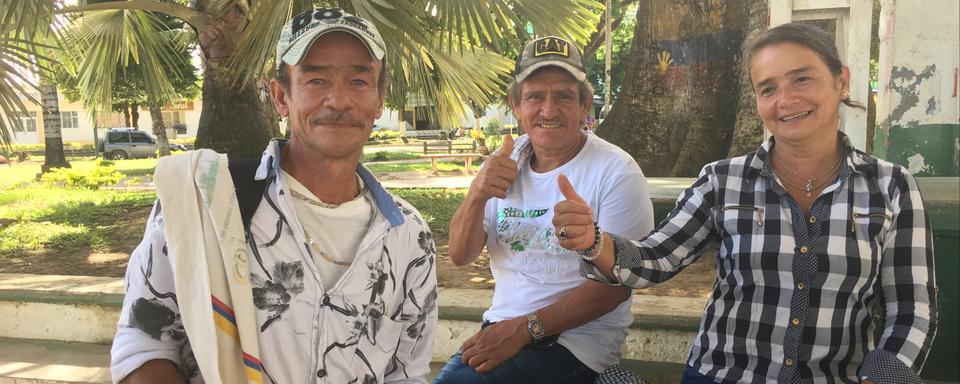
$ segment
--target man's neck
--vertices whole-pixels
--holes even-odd
[[[341,204],[352,200],[360,193],[357,179],[356,170],[360,154],[346,158],[332,158],[323,156],[298,146],[293,141],[281,149],[281,168],[298,181],[323,202],[333,204]]]
[[[554,151],[538,150],[537,146],[531,142],[533,146],[534,154],[531,160],[531,167],[535,172],[542,173],[548,172],[560,167],[574,158],[583,148],[587,140],[586,134],[580,133],[579,139],[575,144],[563,149]]]

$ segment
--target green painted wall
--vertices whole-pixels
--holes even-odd
[[[960,124],[927,124],[913,127],[894,126],[890,128],[887,139],[878,135],[875,147],[875,155],[879,157],[906,167],[912,171],[916,171],[911,166],[911,157],[915,165],[920,158],[916,155],[922,156],[923,163],[926,167],[921,171],[915,172],[915,176],[960,176],[960,153],[958,153],[958,142],[960,142]]]

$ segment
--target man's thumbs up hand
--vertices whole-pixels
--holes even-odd
[[[565,199],[557,203],[554,208],[554,214],[552,222],[555,228],[555,233],[561,246],[569,250],[577,251],[586,249],[593,245],[595,234],[594,222],[592,210],[585,200],[578,194],[566,176],[562,174],[557,177],[558,186]]]
[[[506,198],[507,192],[518,175],[518,168],[516,162],[511,159],[510,156],[514,148],[514,142],[511,135],[505,135],[499,153],[487,159],[483,167],[478,173],[476,177],[471,184],[468,196],[480,200],[485,201],[493,197],[502,198]]]

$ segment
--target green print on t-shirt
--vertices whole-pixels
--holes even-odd
[[[501,241],[510,245],[510,249],[515,252],[520,252],[531,250],[564,251],[560,247],[553,235],[553,226],[541,217],[549,212],[549,208],[523,210],[515,208],[503,208],[497,212],[497,233]]]

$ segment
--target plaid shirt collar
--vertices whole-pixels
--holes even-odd
[[[871,162],[866,158],[864,153],[856,149],[851,143],[849,138],[844,132],[838,131],[837,133],[846,161],[846,165],[852,173],[861,174],[863,173],[870,174],[874,173],[876,166],[875,161]],[[748,165],[751,171],[745,172],[743,178],[749,180],[753,180],[759,176],[774,179],[773,170],[770,156],[770,152],[775,146],[775,138],[772,136],[762,144]]]

